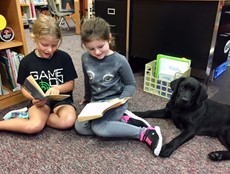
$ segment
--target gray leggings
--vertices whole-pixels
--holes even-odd
[[[103,117],[101,118],[89,121],[83,122],[76,121],[75,126],[76,131],[80,134],[85,135],[96,135],[102,137],[121,137],[121,138],[125,137],[130,138],[139,139],[141,132],[146,129],[132,125],[126,123],[121,121],[121,118],[128,107],[127,103],[117,108],[113,109],[112,109],[105,113]]]

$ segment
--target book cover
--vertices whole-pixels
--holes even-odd
[[[20,62],[20,60],[18,56],[18,53],[14,51],[10,51],[11,55],[14,68],[16,73],[15,72],[16,82],[17,83],[18,74]]]
[[[0,61],[0,72],[2,79],[1,77],[2,87],[3,85],[9,88],[10,90],[12,87],[9,77],[7,69],[5,64]]]
[[[9,80],[9,82],[11,86],[10,88],[13,90],[16,86],[14,82],[13,75],[11,70],[9,61],[7,57],[2,54],[4,52],[0,52],[0,61],[2,64],[1,66],[3,67],[3,63],[5,65],[4,68],[4,69],[8,70],[4,72],[7,72],[8,76],[7,76]]]
[[[2,95],[9,95],[10,93],[7,89],[3,87],[2,90],[3,88]]]
[[[107,101],[97,102],[93,102],[86,104],[86,105],[82,110],[78,116],[78,119],[80,122],[85,121],[91,120],[99,118],[103,116],[105,112],[113,108],[119,107],[121,105],[126,103],[126,101],[131,97],[126,97],[121,99],[117,98]]]
[[[26,90],[36,99],[43,100],[51,100],[60,101],[66,98],[70,97],[70,95],[66,94],[53,95],[49,95],[47,96],[40,87],[39,85],[33,77],[32,75],[31,75],[27,77],[23,85]]]
[[[16,88],[18,86],[17,81],[17,72],[15,68],[12,56],[11,51],[10,49],[6,49],[5,51],[8,59],[9,61],[9,63],[12,74],[13,80]]]
[[[0,74],[0,95],[4,94],[3,93],[3,88],[2,84],[1,73]]]
[[[171,56],[160,54],[158,54],[157,57],[156,69],[155,73],[155,77],[158,78],[160,73],[173,74],[172,76],[174,77],[174,75],[176,72],[181,73],[183,73],[189,69],[191,65],[191,61],[190,59],[182,58]]]

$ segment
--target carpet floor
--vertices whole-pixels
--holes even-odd
[[[118,139],[103,139],[92,136],[87,137],[78,135],[73,128],[68,130],[57,130],[46,127],[42,132],[34,135],[27,135],[16,133],[2,131],[0,135],[0,160],[0,173],[9,174],[62,174],[141,174],[150,174],[154,173],[159,174],[218,174],[229,173],[230,169],[230,165],[229,161],[219,162],[212,162],[207,158],[207,154],[212,151],[225,149],[216,138],[204,137],[196,137],[190,141],[183,145],[168,158],[155,157],[147,145],[136,140]],[[74,92],[74,103],[79,113],[82,108],[78,103],[82,97],[83,92],[83,76],[81,67],[80,56],[84,50],[81,47],[79,35],[72,35],[70,36],[64,36],[61,48],[69,53],[72,57],[79,77],[76,81],[76,86]],[[143,84],[144,76],[143,72],[137,72],[135,76],[137,83],[137,91],[129,102],[129,110],[143,110],[163,108],[168,100],[158,96],[147,93],[143,91]],[[154,119],[147,119],[151,124],[160,126],[162,133],[164,143],[168,142],[174,137],[180,133],[170,120]],[[25,107],[28,102],[23,102],[0,111],[1,117],[10,110]],[[29,51],[33,50],[34,46],[32,41],[29,36],[29,32],[26,30],[27,41]],[[215,94],[218,90],[217,86],[210,85],[208,89],[209,96]]]

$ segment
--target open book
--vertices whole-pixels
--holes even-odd
[[[40,87],[39,85],[33,77],[32,75],[31,75],[27,77],[23,85],[26,90],[36,99],[43,100],[51,100],[60,101],[66,98],[70,97],[70,95],[63,94],[55,95],[46,95]]]
[[[119,107],[121,105],[126,103],[126,101],[131,97],[126,97],[121,99],[117,98],[108,101],[100,102],[93,102],[86,104],[86,105],[78,116],[78,121],[86,121],[95,119],[99,118],[103,116],[105,112],[113,108]]]

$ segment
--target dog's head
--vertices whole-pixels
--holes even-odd
[[[171,82],[170,85],[173,92],[172,96],[170,101],[177,107],[183,109],[187,109],[197,105],[200,105],[208,96],[204,87],[199,81],[194,78],[190,77],[181,77]]]

